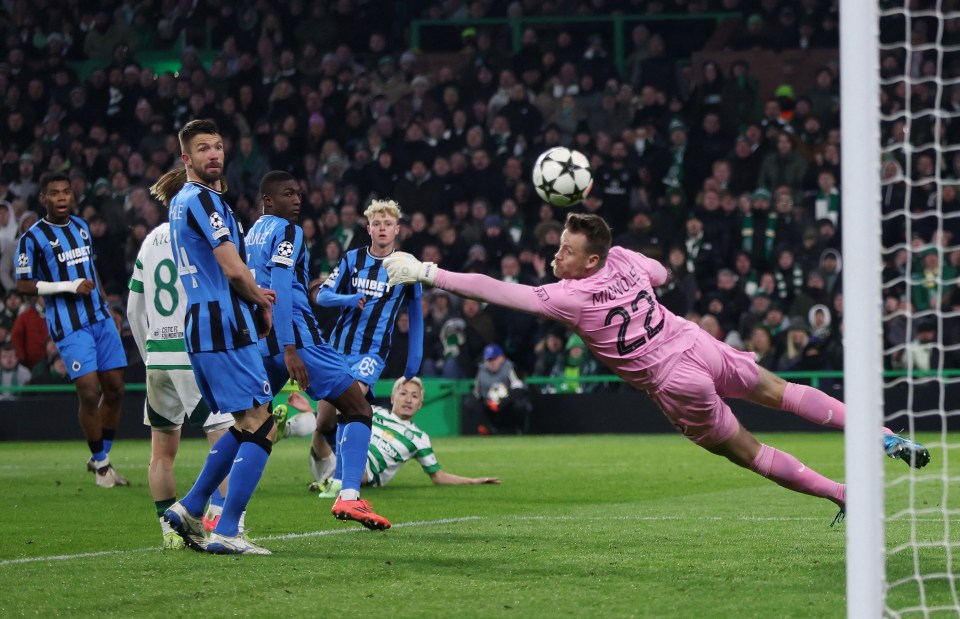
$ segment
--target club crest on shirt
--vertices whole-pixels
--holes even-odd
[[[89,236],[85,229],[81,228],[79,232],[80,235],[83,240],[88,240]],[[52,241],[50,245],[53,245]]]

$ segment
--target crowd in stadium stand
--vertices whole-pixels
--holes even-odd
[[[566,211],[543,204],[530,185],[530,164],[546,148],[562,144],[585,152],[593,166],[594,190],[575,210],[600,213],[613,227],[615,242],[663,261],[674,275],[658,294],[665,305],[733,345],[754,352],[760,365],[777,371],[842,369],[842,331],[839,96],[837,62],[811,67],[813,88],[800,93],[787,83],[764,92],[746,60],[726,69],[708,61],[694,74],[655,21],[628,24],[624,70],[618,72],[609,37],[555,25],[523,29],[520,50],[514,53],[505,27],[464,25],[439,63],[408,49],[408,23],[416,17],[452,21],[491,17],[728,11],[740,18],[727,47],[736,50],[837,48],[838,3],[821,0],[599,0],[589,3],[562,0],[381,2],[358,0],[230,3],[125,0],[95,3],[9,2],[0,14],[4,45],[0,75],[0,284],[7,291],[0,332],[37,381],[57,382],[55,351],[47,345],[42,302],[13,293],[13,256],[17,236],[44,213],[37,200],[39,174],[49,170],[67,173],[94,238],[97,265],[113,304],[121,307],[139,242],[167,215],[146,188],[180,161],[176,130],[193,117],[216,120],[227,144],[228,201],[246,226],[258,216],[258,181],[269,169],[287,170],[303,180],[303,222],[312,279],[324,279],[345,251],[368,242],[361,215],[371,197],[394,197],[406,214],[401,235],[403,249],[447,268],[533,284],[552,280],[550,265]],[[601,371],[561,328],[522,314],[434,293],[426,295],[424,376],[472,377],[486,343],[499,343],[522,374],[577,376]],[[960,252],[942,252],[954,232],[919,218],[906,239],[902,217],[887,218],[884,245],[929,246],[907,279],[907,251],[891,252],[885,265],[888,367],[960,366],[960,361],[923,343],[960,343],[957,320],[921,318],[908,334],[906,313],[960,305],[954,284],[940,287],[937,277],[956,278]],[[955,175],[960,158],[943,161],[921,149],[907,160],[902,145],[928,142],[933,122],[906,137],[904,122],[885,124],[884,210],[953,211],[960,207],[955,187],[906,183],[911,178]],[[928,75],[929,54],[907,56],[890,51],[882,59],[885,74]],[[400,375],[406,354],[406,322],[401,319],[387,377]],[[140,58],[165,51],[180,59],[176,70],[156,72]],[[885,88],[885,111],[904,108],[903,83]],[[129,378],[136,379],[139,360],[131,341]],[[912,96],[933,97],[933,87],[921,83]],[[914,42],[936,36],[917,25]],[[960,107],[960,88],[942,104]]]

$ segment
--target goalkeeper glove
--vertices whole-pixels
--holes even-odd
[[[390,285],[408,284],[419,282],[433,285],[439,268],[435,263],[429,262],[423,263],[410,254],[403,252],[395,252],[384,260],[384,265],[388,272]]]

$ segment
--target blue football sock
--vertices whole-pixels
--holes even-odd
[[[370,419],[356,416],[345,427],[341,444],[340,457],[343,462],[342,469],[342,490],[354,490],[359,492],[367,461],[368,448],[370,443],[371,433]]]
[[[240,433],[235,428],[231,428],[210,448],[205,464],[194,485],[181,502],[190,515],[200,517],[207,503],[214,491],[228,474],[240,447],[240,443],[237,437]]]
[[[93,441],[88,441],[88,445],[91,453],[91,457],[94,461],[99,462],[105,460],[107,456],[104,446],[104,441],[101,439]]]
[[[219,484],[211,496],[210,501],[210,507],[219,507],[222,509],[225,499],[220,490]]]
[[[115,436],[116,432],[116,429],[106,428],[102,428],[102,435],[104,448],[104,452],[108,454],[110,453]]]
[[[238,526],[239,520],[260,480],[269,456],[268,452],[260,445],[249,440],[242,443],[230,470],[230,476],[228,484],[228,494],[224,503],[223,511],[215,532],[225,536],[232,537],[238,535]]]
[[[335,479],[342,480],[343,470],[343,461],[341,455],[341,444],[346,424],[338,423],[336,431],[335,443],[333,447],[336,458],[335,468],[333,478]]]

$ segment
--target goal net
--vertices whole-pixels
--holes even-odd
[[[846,361],[848,413],[847,474],[850,502],[847,526],[848,615],[907,617],[954,616],[960,615],[960,510],[959,467],[951,467],[952,453],[960,444],[949,432],[959,427],[960,379],[952,368],[960,368],[960,179],[960,2],[956,0],[845,0],[841,5],[841,63],[843,126],[845,316],[859,318],[847,320]],[[867,453],[875,448],[880,424],[930,447],[932,462],[924,469],[914,469]]]

